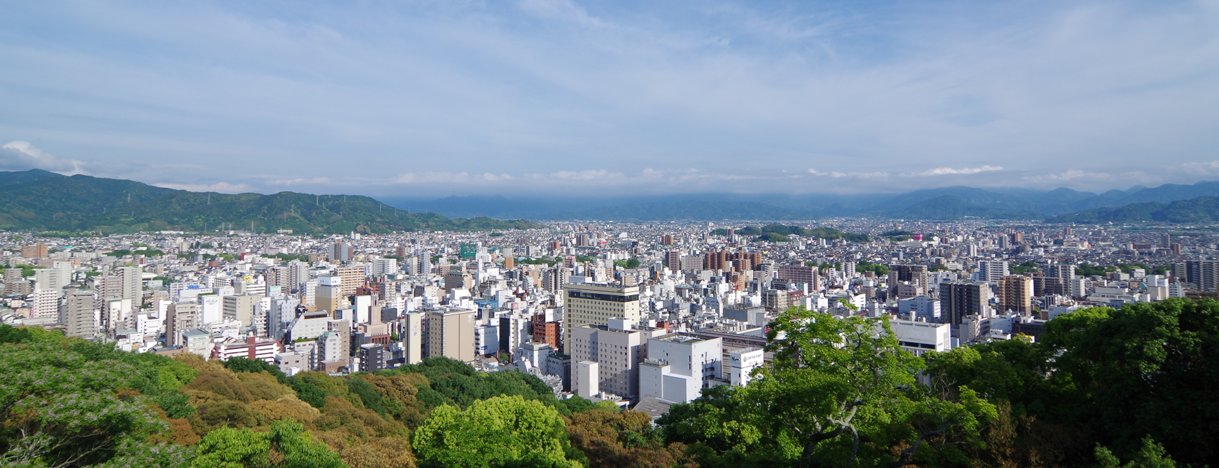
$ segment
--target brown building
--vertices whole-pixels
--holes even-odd
[[[1032,313],[1032,308],[1031,301],[1034,291],[1033,279],[1025,276],[1006,276],[1001,278],[999,288],[1000,309],[1004,312],[1010,310],[1024,315],[1028,315]]]
[[[21,256],[24,258],[39,258],[48,257],[49,255],[47,246],[39,242],[31,246],[23,246],[21,249]]]

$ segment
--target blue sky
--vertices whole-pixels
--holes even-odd
[[[1219,1],[825,2],[660,2],[526,0],[520,1],[4,2],[0,45],[0,170],[43,168],[198,190],[275,192],[280,190],[422,197],[461,194],[653,194],[712,191],[814,193],[892,192],[951,185],[1102,189],[1219,179]]]

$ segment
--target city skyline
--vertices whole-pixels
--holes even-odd
[[[0,88],[0,170],[40,169],[136,180],[165,187],[226,192],[312,192],[417,197],[473,194],[530,195],[573,191],[651,195],[716,191],[762,193],[890,193],[956,185],[1093,191],[1219,179],[1216,126],[1219,6],[1208,2],[1152,3],[1128,2],[989,4],[942,2],[895,6],[871,3],[769,4],[764,8],[734,3],[656,5],[532,0],[509,4],[302,5],[293,9],[229,3],[148,7],[119,3],[11,4],[9,27],[0,32],[0,57],[7,65]]]

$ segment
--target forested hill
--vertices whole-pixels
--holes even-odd
[[[72,231],[129,232],[145,230],[178,230],[197,231],[227,228],[265,233],[289,228],[296,234],[381,233],[397,231],[446,230],[466,231],[518,229],[536,227],[533,223],[521,220],[504,221],[487,218],[451,219],[439,214],[408,213],[365,196],[343,195],[319,195],[285,192],[268,195],[250,193],[234,194],[194,192],[157,187],[133,181],[76,175],[68,177],[44,171],[35,170],[22,172],[0,172],[0,229]]]
[[[1103,223],[1107,222],[1124,223],[1156,222],[1171,223],[1199,223],[1219,221],[1219,196],[1205,196],[1168,203],[1152,202],[1139,203],[1113,208],[1100,208],[1062,215],[1048,219],[1049,223]]]

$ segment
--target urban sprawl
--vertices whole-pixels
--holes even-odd
[[[1036,340],[1047,321],[1082,308],[1216,295],[1219,279],[1213,234],[1189,227],[1127,229],[1117,226],[1072,226],[981,221],[947,223],[841,220],[762,227],[768,223],[553,223],[536,230],[471,233],[436,232],[316,237],[282,234],[164,232],[100,237],[41,236],[34,233],[3,233],[4,274],[0,318],[6,324],[60,329],[68,336],[108,342],[135,353],[194,353],[211,360],[241,357],[266,361],[289,375],[309,371],[343,374],[393,368],[438,355],[469,363],[481,371],[517,371],[540,377],[558,395],[610,401],[660,416],[672,404],[692,401],[708,386],[747,384],[752,370],[768,361],[766,327],[778,313],[794,306],[844,316],[886,317],[902,348],[919,355],[994,340]],[[800,232],[851,234],[801,237]]]

